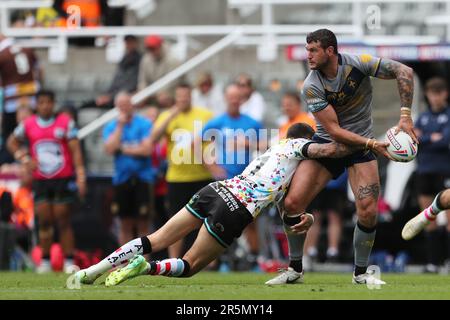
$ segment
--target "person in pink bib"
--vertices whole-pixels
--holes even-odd
[[[43,256],[42,261],[36,271],[40,273],[51,271],[50,260],[50,248],[54,239],[53,225],[58,227],[61,245],[65,255],[64,271],[70,273],[73,269],[74,237],[70,221],[71,205],[76,198],[76,192],[82,199],[86,192],[86,175],[79,141],[77,137],[77,129],[73,120],[65,113],[56,114],[54,110],[55,104],[54,92],[42,90],[37,95],[37,103],[36,114],[27,118],[18,125],[8,140],[8,148],[16,160],[21,162],[33,174],[33,187],[35,211],[38,218],[39,236],[39,244],[42,248]]]

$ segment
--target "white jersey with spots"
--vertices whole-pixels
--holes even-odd
[[[263,154],[259,156],[250,163],[241,175],[220,182],[233,193],[254,217],[258,215],[262,209],[271,204],[280,201],[288,188],[293,175],[300,161],[306,159],[306,155],[301,154],[303,147],[312,141],[305,139],[286,139],[280,141],[278,145],[273,146]]]

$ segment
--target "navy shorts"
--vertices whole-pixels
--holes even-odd
[[[354,164],[361,163],[369,162],[377,159],[375,154],[370,150],[361,150],[343,158],[326,158],[314,159],[325,167],[332,175],[335,180],[344,172],[346,168],[353,166]],[[321,143],[329,143],[330,141],[319,137],[314,135],[312,139],[314,142]]]

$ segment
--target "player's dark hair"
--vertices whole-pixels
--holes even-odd
[[[436,76],[427,80],[425,84],[425,91],[441,92],[444,91],[448,90],[448,84],[445,78],[444,78],[440,76]]]
[[[293,91],[288,91],[283,94],[283,97],[288,97],[292,98],[299,104],[301,104],[301,100],[299,94],[297,92]]]
[[[320,42],[320,46],[324,49],[325,49],[331,46],[334,50],[334,53],[337,54],[338,52],[337,38],[333,32],[327,29],[319,29],[313,32],[312,32],[307,35],[306,41],[308,44],[312,42]]]
[[[289,138],[295,139],[300,138],[311,139],[312,137],[315,133],[314,129],[309,125],[305,123],[296,123],[289,127],[286,137]]]
[[[55,95],[54,91],[43,89],[41,89],[36,95],[36,99],[43,96],[46,97],[50,98],[50,99],[53,103],[55,100]]]

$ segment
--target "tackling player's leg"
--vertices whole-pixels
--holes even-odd
[[[450,189],[447,189],[440,192],[434,199],[432,204],[413,218],[406,223],[402,231],[402,239],[409,240],[413,238],[418,234],[428,225],[435,220],[438,213],[442,211],[450,209]]]
[[[357,212],[358,220],[354,230],[354,237],[353,242],[355,255],[354,260],[355,265],[352,283],[359,284],[364,284],[368,283],[375,284],[386,284],[382,281],[374,278],[371,274],[367,273],[367,269],[372,248],[375,240],[377,219],[377,206],[380,188],[377,161],[373,159],[372,161],[354,164],[348,168],[349,178],[350,185],[355,196],[355,203]]]
[[[137,255],[149,254],[153,251],[159,251],[169,246],[182,238],[195,229],[200,227],[202,220],[194,216],[184,207],[163,226],[151,235],[132,240],[119,248],[97,264],[85,269],[81,270],[76,273],[76,277],[84,284],[91,284],[104,273],[109,270],[127,263]]]
[[[204,224],[200,229],[197,238],[192,246],[182,259],[177,258],[173,258],[157,261],[146,262],[142,256],[138,256],[131,261],[127,266],[111,273],[107,278],[105,282],[105,286],[113,286],[121,283],[125,281],[141,275],[159,275],[171,277],[189,277],[194,275],[204,268],[211,262],[217,258],[226,250],[208,231]]]
[[[293,215],[304,212],[309,204],[315,197],[325,186],[331,178],[330,172],[319,163],[313,160],[305,160],[300,163],[292,179],[288,192],[284,201],[284,209],[287,215]],[[303,280],[303,267],[302,263],[304,242],[306,237],[306,233],[300,234],[290,232],[290,226],[284,223],[282,224],[287,237],[289,248],[289,267],[274,278],[265,283],[269,285],[274,285],[298,282]]]

